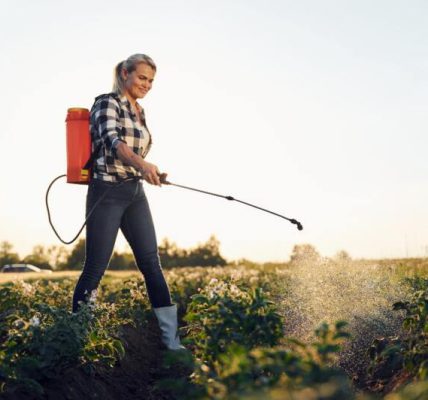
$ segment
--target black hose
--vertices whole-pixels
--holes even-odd
[[[82,226],[78,232],[72,240],[68,241],[63,240],[58,233],[55,228],[52,222],[51,217],[48,200],[49,193],[52,186],[57,180],[63,177],[67,177],[65,174],[57,177],[50,183],[46,192],[45,200],[48,216],[49,223],[53,230],[55,234],[62,243],[67,244],[71,244],[76,240],[83,230],[88,220],[98,205],[105,197],[110,190],[114,187],[120,186],[125,182],[131,180],[135,180],[135,178],[127,178],[121,181],[115,186],[108,188],[96,202],[88,213]]]
[[[88,220],[98,205],[104,198],[107,194],[113,187],[117,187],[121,185],[125,182],[130,180],[134,180],[137,178],[128,178],[121,180],[118,184],[107,189],[97,201],[88,213],[82,226],[74,238],[70,241],[66,241],[62,239],[56,230],[52,222],[51,217],[48,200],[49,193],[52,186],[57,180],[61,178],[66,176],[65,174],[57,177],[50,183],[46,192],[45,200],[48,216],[49,223],[53,230],[55,234],[62,243],[66,244],[70,244],[74,242],[78,237],[81,233],[85,226]],[[187,189],[192,190],[211,195],[224,198],[228,200],[233,200],[250,206],[272,214],[287,220],[292,223],[296,225],[299,231],[303,230],[302,224],[298,221],[294,219],[286,217],[280,214],[274,212],[249,203],[236,199],[231,196],[226,196],[206,191],[172,183],[165,179],[166,174],[160,174],[160,179],[161,183],[175,186]],[[143,179],[141,176],[137,179]]]

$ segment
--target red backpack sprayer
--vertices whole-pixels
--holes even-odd
[[[89,120],[90,114],[88,109],[84,108],[70,108],[67,113],[66,124],[67,165],[67,174],[61,175],[55,178],[49,185],[47,190],[45,199],[49,222],[54,232],[60,241],[65,244],[70,244],[74,242],[80,234],[85,226],[87,221],[99,203],[104,197],[110,189],[107,189],[103,195],[88,213],[84,222],[79,231],[73,239],[69,241],[64,241],[57,232],[52,222],[49,207],[48,198],[51,187],[60,178],[67,177],[67,183],[82,184],[89,184],[91,177],[91,168],[99,149],[92,152],[91,136],[89,126]],[[302,230],[304,228],[299,221],[289,218],[277,213],[237,199],[231,196],[226,196],[177,184],[172,183],[166,180],[166,174],[160,174],[160,180],[163,184],[175,186],[227,199],[236,201],[272,214],[287,220],[296,225],[298,230]],[[120,185],[126,181],[136,179],[134,178],[126,178],[116,185]]]

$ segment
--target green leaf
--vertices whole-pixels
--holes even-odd
[[[120,340],[116,339],[113,341],[113,345],[116,352],[119,356],[121,358],[123,358],[125,355],[125,349],[122,342]]]
[[[335,323],[335,326],[338,331],[339,330],[349,325],[347,321],[341,320],[340,320]]]

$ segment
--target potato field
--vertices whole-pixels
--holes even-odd
[[[188,351],[166,351],[161,346],[159,329],[148,299],[143,277],[136,272],[106,273],[95,298],[75,314],[71,314],[71,301],[78,273],[44,276],[24,275],[12,277],[0,281],[0,399],[107,399],[143,399],[150,400],[183,399],[307,400],[316,399],[428,399],[428,273],[422,259],[414,263],[337,260],[316,262],[297,262],[279,265],[267,264],[230,265],[223,267],[187,267],[164,270],[174,303],[178,304],[181,341]]]

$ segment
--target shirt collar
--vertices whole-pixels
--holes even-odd
[[[131,105],[128,99],[125,95],[119,95],[119,98],[121,103],[126,105],[130,108]]]
[[[131,106],[131,104],[127,97],[123,94],[124,95],[119,95],[120,102],[128,107],[128,111],[129,110],[131,114],[133,114],[133,110]],[[139,110],[143,121],[145,118],[144,110],[138,102],[136,104]]]
[[[120,95],[119,98],[121,103],[126,105],[129,109],[131,112],[132,110],[131,103],[125,95],[123,94],[124,95]],[[140,113],[144,115],[144,111],[143,107],[140,106],[137,101],[137,107],[140,112]]]

